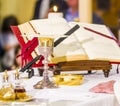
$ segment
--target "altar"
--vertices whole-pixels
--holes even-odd
[[[116,69],[117,65],[114,65],[112,70],[110,72],[110,76],[107,78],[105,78],[101,71],[95,71],[91,74],[87,75],[89,74],[84,75],[85,78],[83,84],[78,86],[59,86],[59,88],[51,89],[34,89],[33,86],[35,84],[41,79],[43,78],[36,75],[38,75],[38,72],[36,68],[35,72],[35,76],[29,79],[24,79],[23,77],[23,84],[27,91],[27,93],[33,97],[33,100],[28,102],[22,102],[4,103],[6,104],[0,103],[0,105],[7,106],[7,105],[14,106],[120,106],[118,103],[116,98],[114,94],[96,93],[89,92],[89,89],[96,85],[97,84],[111,80],[114,80],[119,81],[120,79],[120,75],[116,73]],[[9,74],[11,74],[15,71],[10,71]],[[79,73],[77,72],[79,71],[75,72],[74,73]],[[73,72],[71,72],[72,75]]]
[[[31,17],[27,20],[20,21],[20,25],[6,22],[9,26],[11,28],[12,32],[16,37],[20,45],[20,53],[15,53],[15,64],[8,66],[11,69],[7,68],[2,70],[3,73],[0,73],[0,106],[120,106],[120,72],[119,74],[120,66],[120,42],[116,39],[111,31],[108,26],[104,25],[103,19],[102,21],[104,11],[106,14],[108,10],[113,10],[109,8],[110,2],[106,2],[109,6],[103,6],[106,4],[100,4],[102,8],[99,7],[99,3],[97,0],[94,7],[94,0],[73,0],[77,2],[71,2],[72,0],[63,0],[68,8],[62,10],[61,8],[63,5],[61,1],[61,3],[57,3],[58,0],[47,1],[43,0],[36,0],[36,6],[30,6],[30,8],[35,7],[35,14],[38,14],[38,18]],[[23,4],[19,3],[14,6],[20,8],[13,8],[12,1],[10,5],[14,11],[19,10],[18,20],[23,19],[29,15],[24,13],[20,14],[23,10]],[[102,91],[97,91],[97,92],[92,89],[96,88]],[[6,64],[10,56],[3,64],[7,66]],[[105,86],[103,88],[98,84],[104,84]],[[107,84],[105,83],[112,81],[114,82]],[[28,14],[30,10],[25,10]],[[111,19],[115,19],[110,14]],[[5,31],[1,31],[0,36]],[[1,14],[2,18],[5,15]],[[6,49],[5,55],[8,51]],[[45,15],[42,18],[41,15]],[[116,82],[118,86],[116,88]],[[10,3],[4,2],[6,4]],[[26,9],[28,8],[25,6]]]

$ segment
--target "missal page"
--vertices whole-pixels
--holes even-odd
[[[87,60],[88,58],[85,52],[84,51],[84,50],[79,42],[76,38],[74,34],[71,35],[62,42],[60,43],[62,44],[60,44],[54,48],[54,55],[53,53],[54,57],[53,59],[52,57],[52,62],[55,63],[67,61],[83,60]]]
[[[109,60],[111,62],[120,62],[120,48],[117,46],[116,45],[114,41],[112,42],[111,40],[111,43],[105,42],[101,42],[91,41],[93,42],[88,42],[83,44],[82,46],[84,47],[86,52],[88,55],[89,59],[104,60]]]
[[[29,22],[26,22],[26,23],[18,25],[18,27],[21,33],[21,36],[26,35],[32,35],[36,34],[36,33],[32,27],[30,26]]]
[[[93,38],[93,40],[89,40],[88,42],[82,43],[82,45],[90,60],[91,59],[104,60],[108,60],[112,62],[120,62],[120,48],[116,42],[114,37],[115,36],[111,35],[110,31],[108,29],[105,25],[87,24],[80,23],[79,25],[81,25],[81,26],[89,28],[93,30],[93,32],[88,30],[84,29],[84,33],[86,33],[86,35],[94,37]],[[112,38],[114,38],[114,39],[111,39],[104,36],[102,36],[99,34],[99,32],[106,35]],[[94,32],[98,32],[98,33],[96,33]]]
[[[80,26],[84,27],[89,28],[98,32],[100,32],[109,36],[113,36],[114,35],[110,35],[112,34],[110,30],[109,30],[107,26],[106,28],[106,25],[95,24],[83,23],[79,23]]]
[[[48,19],[34,20],[30,21],[31,26],[35,29],[36,32],[42,36],[46,35],[50,36],[48,35],[64,35],[70,28],[70,27],[65,19],[61,18],[57,18],[53,19]]]
[[[92,59],[93,60],[93,59],[96,59],[96,60],[108,60],[112,62],[120,62],[120,48],[114,39],[116,38],[111,33],[105,25],[97,25],[97,24],[77,23],[77,22],[71,22],[71,23],[69,23],[71,27],[71,26],[76,24],[80,25],[80,28],[79,28],[80,29],[75,32],[75,35],[78,39],[84,49],[90,60]],[[108,37],[102,36],[99,33],[105,34],[106,36],[108,36]],[[91,30],[87,30],[85,28],[91,29]],[[113,38],[113,39],[110,39],[110,38]],[[109,39],[108,37],[110,37]],[[96,33],[96,32],[98,32]],[[91,30],[92,30],[92,31]]]
[[[93,40],[93,36],[92,35],[88,35],[88,33],[86,33],[84,28],[81,26],[80,27],[80,28],[74,32],[74,34],[76,38],[81,44],[91,40]],[[79,23],[75,22],[69,22],[70,27],[72,27],[78,24],[79,26]]]

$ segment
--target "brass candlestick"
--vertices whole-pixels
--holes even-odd
[[[48,58],[53,52],[54,43],[54,39],[52,38],[44,37],[42,38],[38,38],[39,46],[39,51],[42,56],[44,56],[44,61],[43,62],[44,66],[43,79],[43,80],[39,82],[35,85],[34,84],[34,88],[38,89],[47,88],[56,88],[57,87],[55,83],[54,82],[50,80],[48,70],[49,66],[48,65],[49,61]]]

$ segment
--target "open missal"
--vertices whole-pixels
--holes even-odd
[[[108,61],[112,63],[116,63],[119,64],[120,62],[120,48],[116,41],[117,41],[108,28],[104,25],[91,24],[76,22],[66,22],[66,20],[61,18],[59,19],[49,19],[33,20],[17,26],[17,30],[19,33],[19,38],[13,26],[12,31],[15,32],[20,43],[23,42],[27,43],[29,41],[33,39],[33,37],[38,37],[38,35],[42,37],[47,36],[55,36],[55,41],[61,36],[63,35],[73,27],[76,25],[78,25],[81,27],[75,31],[75,32],[65,39],[59,44],[55,47],[54,46],[54,50],[53,57],[50,58],[51,62],[56,64],[56,63],[69,61],[86,60],[103,60]],[[32,53],[32,57],[35,58],[37,54],[39,54],[37,46]],[[21,37],[24,40],[22,41],[21,42]]]

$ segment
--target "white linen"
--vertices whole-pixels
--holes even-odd
[[[120,81],[120,74],[116,74],[116,65],[114,65],[112,70],[111,70],[110,74],[108,78],[105,78],[102,71],[96,71],[96,73],[89,75],[85,75],[85,80],[83,84],[79,86],[60,86],[59,88],[55,89],[46,89],[38,90],[33,88],[33,85],[37,83],[40,79],[41,81],[41,77],[39,77],[35,76],[30,79],[28,79],[24,80],[24,84],[26,89],[30,95],[37,99],[42,99],[50,101],[48,102],[50,103],[46,106],[120,106],[118,103],[116,98],[114,94],[95,93],[89,92],[89,89],[93,87],[94,86],[99,83],[104,82],[111,80],[113,80]],[[37,104],[36,106],[38,106]]]
[[[114,92],[119,104],[120,104],[120,81],[116,81],[114,85]]]

